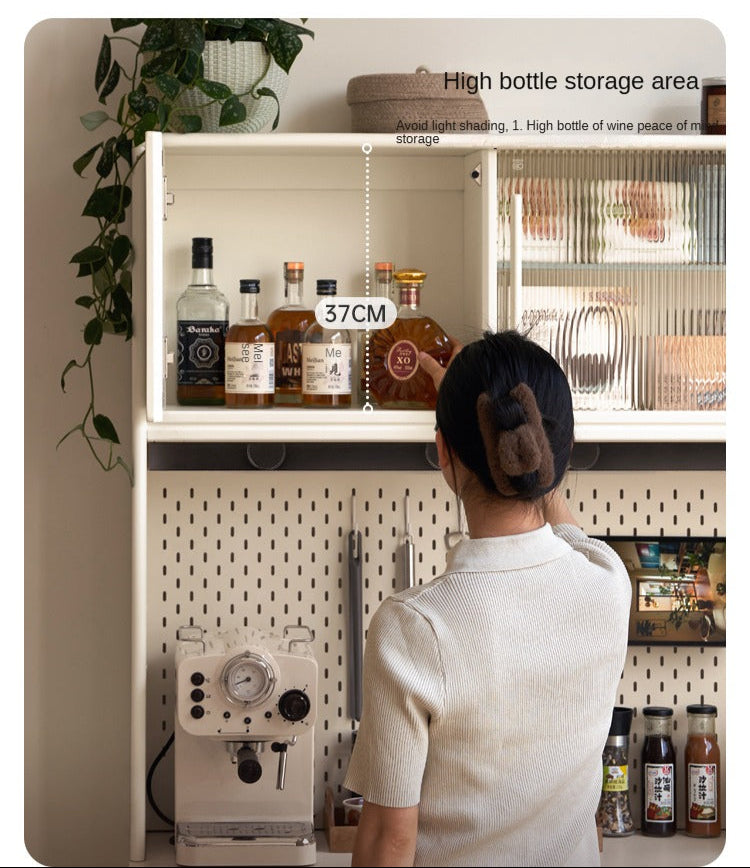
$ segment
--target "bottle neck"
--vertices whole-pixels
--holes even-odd
[[[208,267],[194,267],[192,270],[191,286],[214,286],[212,268]]]
[[[291,279],[287,278],[285,282],[285,297],[287,305],[301,305],[302,293],[302,278],[296,278]]]
[[[413,285],[400,287],[400,302],[399,315],[418,312],[420,303],[420,288]]]
[[[243,292],[245,293],[241,293],[241,319],[244,321],[254,321],[258,319],[258,297],[257,293]]]

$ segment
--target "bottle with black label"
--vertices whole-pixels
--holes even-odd
[[[643,709],[645,725],[645,738],[641,756],[642,764],[641,776],[642,796],[641,832],[645,835],[663,837],[675,835],[676,829],[675,802],[675,753],[671,737],[673,714],[672,708],[651,706]]]
[[[267,325],[258,316],[258,295],[260,291],[260,280],[243,278],[240,282],[241,316],[238,322],[232,324],[227,331],[225,345],[225,402],[227,407],[243,408],[268,407],[273,406],[274,386],[274,344],[271,332]]]
[[[178,351],[177,400],[180,405],[223,405],[225,398],[224,380],[225,374],[224,342],[228,323],[228,301],[213,282],[213,244],[211,238],[198,237],[192,239],[192,280],[177,302],[177,345]]]
[[[306,331],[302,351],[302,401],[305,406],[332,407],[347,407],[351,405],[352,378],[351,374],[352,362],[351,336],[348,330],[323,328],[316,320]],[[335,296],[337,291],[337,280],[325,279],[317,281],[317,295],[319,299]]]

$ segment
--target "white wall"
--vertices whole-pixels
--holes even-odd
[[[89,241],[91,221],[78,217],[91,186],[75,176],[70,164],[98,139],[81,127],[78,116],[98,107],[93,89],[94,64],[107,22],[87,19],[43,20],[28,33],[25,48],[25,649],[25,840],[30,853],[41,863],[59,865],[125,865],[128,853],[130,488],[123,473],[103,474],[77,439],[54,449],[61,434],[79,421],[85,395],[84,384],[72,377],[67,395],[61,394],[59,378],[66,361],[81,354],[80,334],[86,315],[72,300],[86,289],[67,260]],[[348,131],[350,116],[343,97],[349,77],[370,72],[409,72],[421,63],[436,71],[451,69],[519,74],[541,70],[561,77],[570,72],[715,75],[724,73],[724,47],[720,33],[704,21],[386,20],[309,20],[316,40],[307,44],[295,67],[279,131]],[[555,94],[484,94],[490,117],[698,119],[699,96],[692,92],[650,92],[609,98]],[[130,379],[128,347],[110,339],[99,352],[97,390],[124,439],[128,439]]]

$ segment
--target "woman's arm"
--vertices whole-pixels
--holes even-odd
[[[377,866],[413,866],[416,846],[419,805],[406,808],[392,808],[365,801],[359,823],[351,862],[351,866],[369,866],[373,868]]]

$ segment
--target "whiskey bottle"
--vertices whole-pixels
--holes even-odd
[[[258,317],[258,295],[260,291],[260,281],[256,279],[241,279],[240,283],[241,313],[239,321],[230,326],[226,334],[225,345],[225,402],[227,407],[246,408],[273,406],[275,374],[274,365],[274,343],[270,329]]]
[[[314,311],[305,307],[302,302],[302,293],[304,274],[304,264],[300,262],[284,262],[285,303],[270,314],[268,324],[273,336],[275,345],[275,391],[274,404],[279,405],[300,405],[302,400],[301,387],[301,346],[307,329],[315,319]]]
[[[351,405],[352,380],[351,372],[352,364],[352,353],[351,336],[348,330],[323,328],[316,320],[306,331],[302,348],[302,401],[305,406],[328,407],[347,407]],[[335,280],[317,280],[317,298],[336,296],[337,287]]]
[[[223,405],[225,398],[224,379],[225,371],[224,348],[225,335],[228,323],[228,301],[213,282],[213,246],[211,238],[192,238],[192,280],[177,301],[177,343],[178,353],[177,376],[177,400],[180,405]]]
[[[365,371],[362,372],[362,394],[369,392],[372,401],[384,408],[407,409],[435,409],[437,394],[432,379],[419,365],[419,352],[423,351],[429,354],[443,366],[447,366],[451,353],[451,341],[441,326],[420,310],[421,293],[426,275],[424,271],[405,269],[394,273],[400,303],[397,318],[390,327],[371,332],[369,344],[369,391]]]

